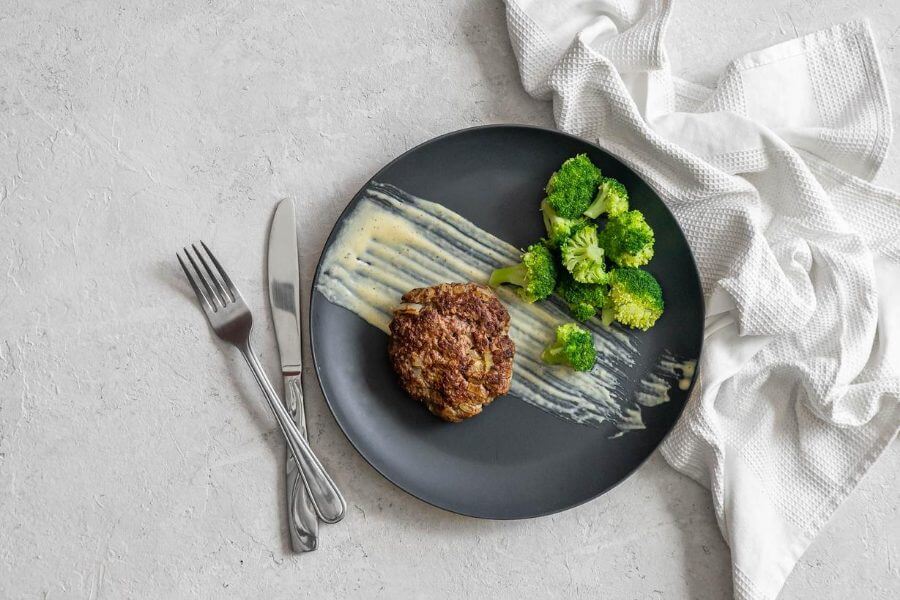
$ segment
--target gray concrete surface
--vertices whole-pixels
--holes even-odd
[[[459,127],[503,121],[551,125],[550,109],[523,94],[507,38],[502,5],[495,1],[412,2],[151,2],[123,0],[117,3],[1,2],[0,7],[0,552],[0,598],[204,598],[237,597],[543,598],[562,597],[723,599],[731,596],[728,551],[719,534],[706,491],[673,471],[657,456],[611,494],[567,513],[523,522],[484,522],[458,517],[424,505],[385,482],[348,446],[314,387],[309,396],[311,437],[349,499],[349,515],[342,524],[323,528],[321,550],[298,558],[287,553],[282,484],[282,444],[243,364],[208,331],[172,258],[177,246],[202,237],[221,253],[253,307],[266,307],[261,282],[264,238],[273,203],[284,195],[298,197],[304,229],[302,256],[307,285],[326,233],[353,192],[382,164],[416,143]],[[725,2],[704,0],[678,3],[667,44],[679,74],[710,83],[731,56],[839,21],[866,16],[872,20],[894,101],[900,103],[900,7],[887,0]],[[897,598],[900,448],[895,443],[816,540],[789,580],[783,599]],[[276,365],[271,329],[264,320],[254,336],[271,373]],[[881,183],[900,189],[900,143],[895,141]]]

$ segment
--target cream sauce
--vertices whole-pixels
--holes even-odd
[[[407,290],[443,282],[486,282],[493,268],[518,262],[520,251],[440,205],[411,196],[391,186],[372,183],[364,197],[346,220],[324,258],[317,289],[330,301],[352,311],[372,325],[387,333],[393,309]],[[544,347],[551,342],[557,325],[571,321],[563,305],[556,300],[535,304],[522,303],[511,289],[501,288],[496,291],[509,310],[511,319],[510,335],[517,347],[510,393],[539,408],[579,423],[596,426],[605,421],[612,422],[621,430],[644,429],[639,405],[652,406],[668,399],[664,373],[654,374],[659,379],[642,386],[635,404],[622,396],[626,370],[633,365],[637,356],[635,341],[628,332],[603,326],[597,319],[585,324],[593,331],[598,351],[597,366],[589,373],[577,373],[565,368],[546,365],[539,359]]]
[[[694,377],[696,368],[696,360],[679,361],[669,353],[665,352],[660,357],[653,371],[641,381],[635,396],[635,401],[639,404],[646,407],[656,406],[669,400],[669,391],[672,387],[670,382],[677,381],[678,389],[685,391],[689,389]]]

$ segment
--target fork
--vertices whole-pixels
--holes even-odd
[[[196,243],[182,249],[192,269],[187,266],[180,253],[176,255],[210,325],[219,338],[236,346],[240,351],[254,375],[298,465],[301,476],[311,498],[314,510],[325,523],[335,523],[343,518],[346,508],[346,503],[339,490],[314,453],[280,400],[251,346],[252,315],[246,303],[221,265],[203,241],[199,242],[206,255],[197,248]]]

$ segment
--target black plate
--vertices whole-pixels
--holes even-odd
[[[379,472],[402,489],[435,506],[466,515],[497,519],[527,518],[564,510],[600,495],[627,477],[653,452],[678,419],[690,392],[672,388],[669,403],[642,410],[647,429],[611,439],[616,430],[612,425],[599,429],[568,422],[510,396],[498,398],[479,416],[460,424],[443,423],[406,395],[397,384],[386,354],[387,336],[352,313],[329,302],[314,290],[310,304],[311,344],[317,373],[326,399],[340,427],[363,457]],[[551,130],[522,126],[487,126],[446,134],[410,150],[382,169],[371,181],[391,184],[414,195],[445,205],[482,228],[521,248],[545,234],[538,207],[546,179],[568,157],[584,152],[609,176],[619,179],[629,190],[632,206],[642,211],[656,233],[656,255],[647,268],[661,281],[667,311],[652,330],[639,334],[641,355],[628,383],[632,387],[651,369],[664,349],[681,358],[699,358],[705,308],[696,266],[681,229],[656,193],[631,170],[600,148],[577,138]],[[350,202],[325,243],[326,253],[342,224],[360,200],[361,192]]]

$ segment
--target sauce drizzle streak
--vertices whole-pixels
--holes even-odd
[[[444,207],[412,196],[390,185],[373,183],[344,223],[325,256],[317,288],[328,300],[352,311],[372,325],[387,333],[393,310],[406,290],[445,282],[486,282],[493,268],[519,262],[520,251]],[[690,378],[687,367],[665,354],[656,369],[640,384],[636,399],[625,399],[622,382],[638,356],[634,337],[623,330],[605,327],[595,318],[584,325],[594,333],[599,358],[591,373],[577,373],[563,367],[545,365],[539,358],[544,347],[553,340],[555,326],[572,320],[558,298],[538,304],[525,304],[508,287],[496,290],[511,314],[510,335],[517,347],[510,393],[541,409],[574,422],[594,426],[610,421],[621,431],[644,429],[640,406],[654,406],[668,400],[669,381],[673,381],[677,369],[681,377]]]

